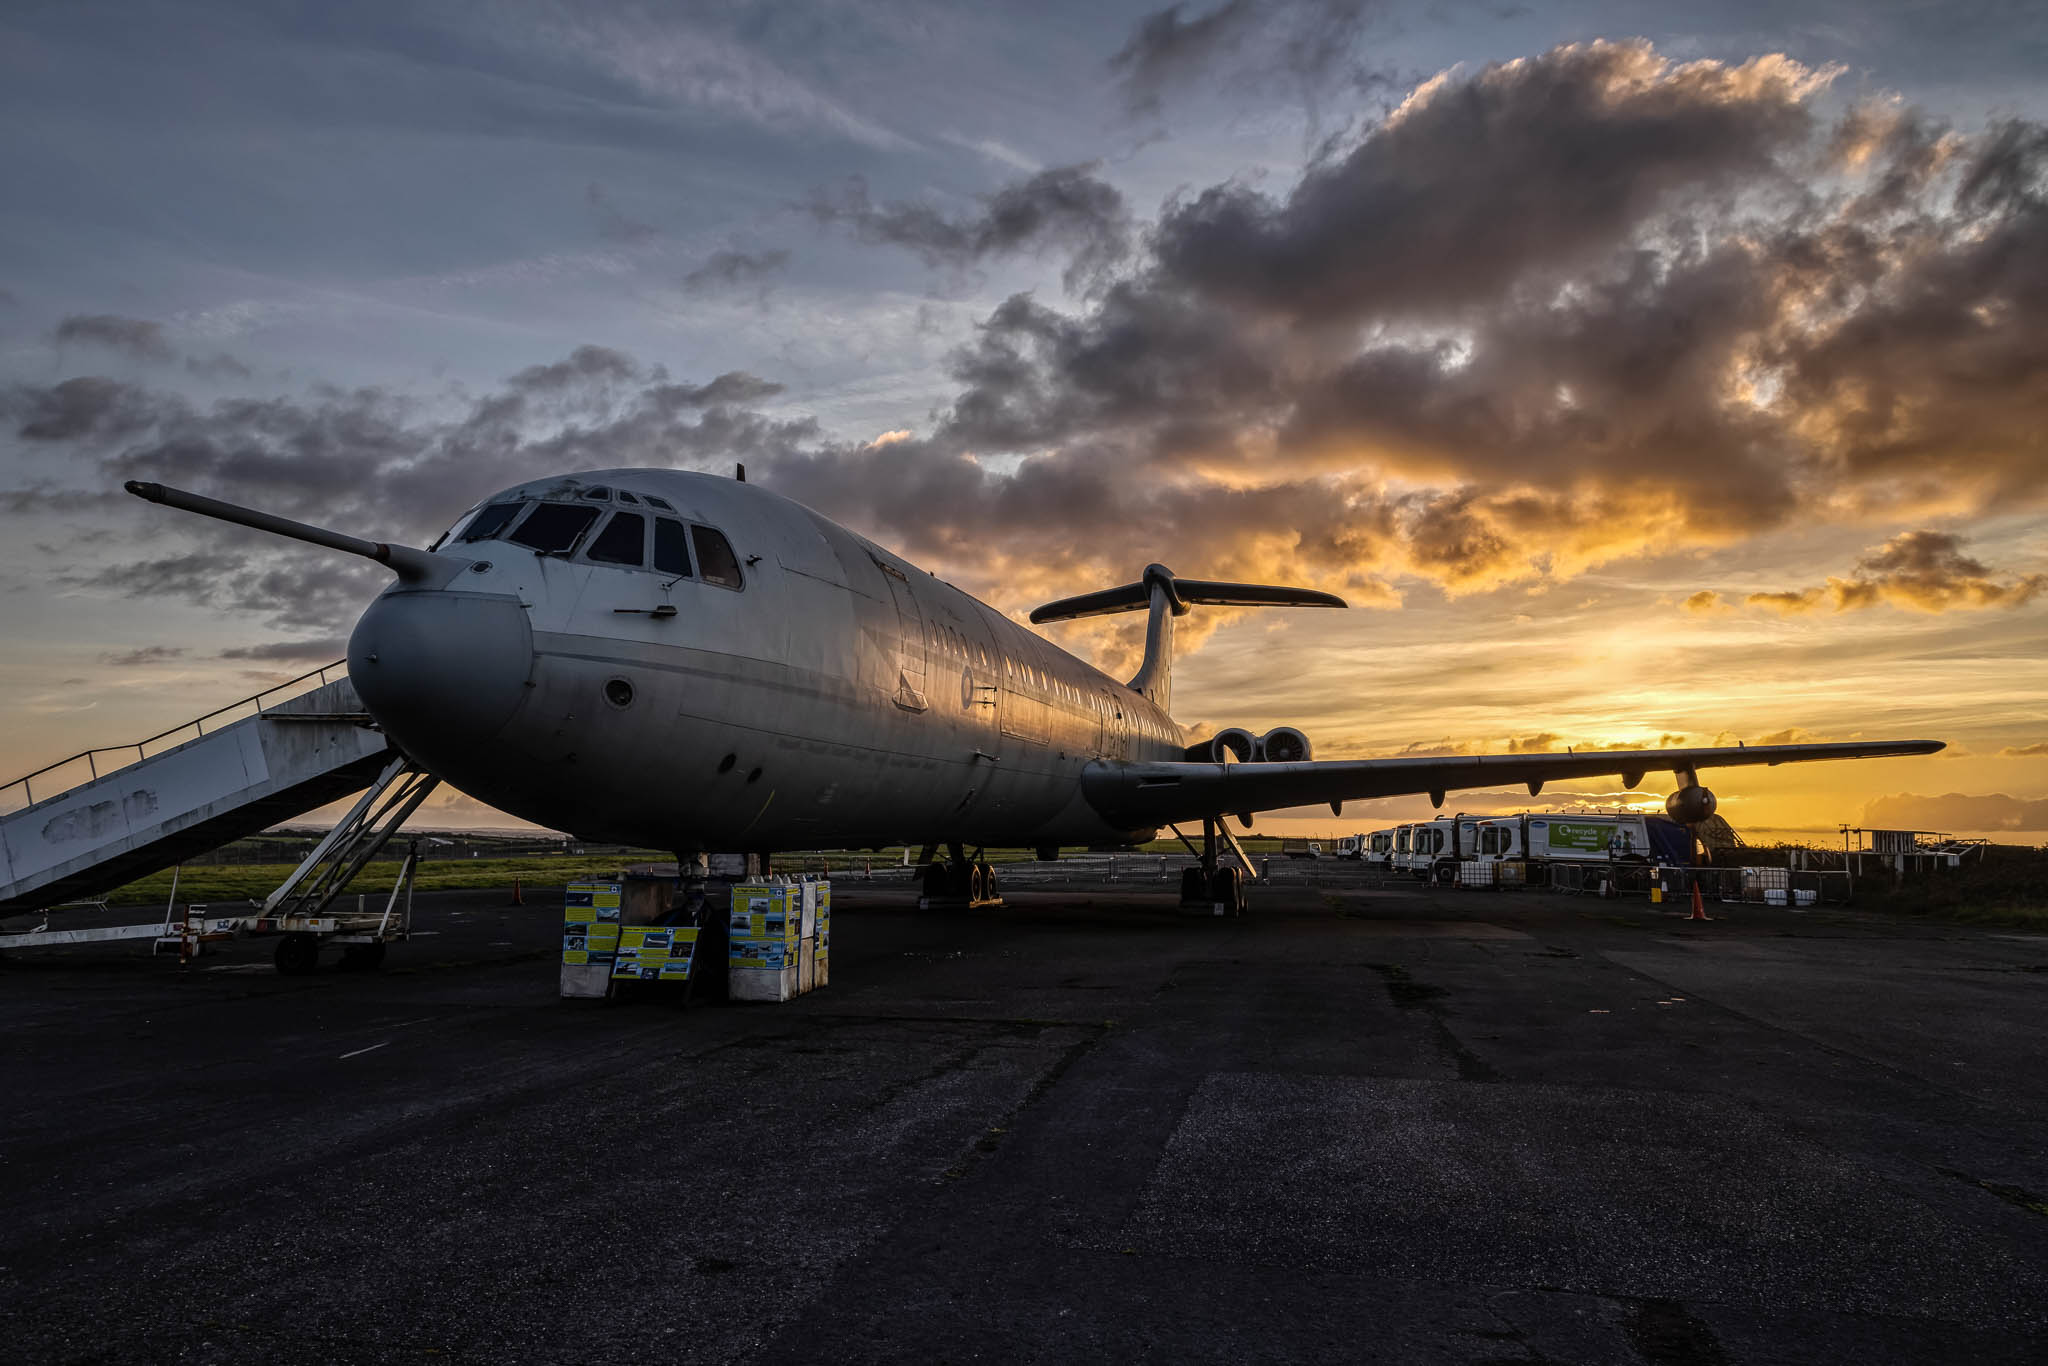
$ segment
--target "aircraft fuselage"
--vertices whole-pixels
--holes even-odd
[[[608,470],[532,482],[484,500],[438,546],[440,555],[469,562],[443,585],[397,582],[365,611],[350,642],[349,669],[367,705],[403,750],[457,788],[510,814],[582,837],[679,850],[856,847],[939,838],[988,845],[1074,844],[1124,838],[1081,798],[1081,768],[1093,759],[1180,759],[1188,740],[1159,706],[955,587],[789,499],[738,481],[670,470]],[[499,531],[518,534],[530,506],[546,501],[572,509],[558,517],[584,523],[567,553],[541,551],[502,538],[465,539],[496,506],[521,505]],[[618,517],[641,519],[637,566],[591,558]],[[608,538],[614,553],[633,553],[630,525]],[[690,541],[687,573],[676,552]]]

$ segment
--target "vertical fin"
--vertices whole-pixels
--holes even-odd
[[[1170,709],[1173,658],[1174,618],[1187,612],[1188,608],[1177,592],[1172,572],[1156,562],[1145,569],[1142,581],[1149,595],[1145,651],[1140,669],[1126,685],[1165,711]]]

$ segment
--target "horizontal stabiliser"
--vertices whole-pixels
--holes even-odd
[[[1332,594],[1303,588],[1177,578],[1162,565],[1149,565],[1142,581],[1062,599],[1037,607],[1030,615],[1030,621],[1035,624],[1135,611],[1148,608],[1154,588],[1163,588],[1174,615],[1184,615],[1191,605],[1347,607],[1346,601]]]

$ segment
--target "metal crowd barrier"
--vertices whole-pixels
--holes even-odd
[[[1648,896],[1653,888],[1661,890],[1667,903],[1689,897],[1696,883],[1703,898],[1725,904],[1757,904],[1799,909],[1822,905],[1845,905],[1852,899],[1853,883],[1848,871],[1714,865],[1680,866],[1627,863],[1609,865],[1556,863],[1548,866],[1548,886],[1554,891],[1622,896]]]

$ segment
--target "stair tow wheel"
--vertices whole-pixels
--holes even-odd
[[[275,967],[280,975],[291,976],[310,975],[316,970],[320,951],[320,937],[311,933],[295,932],[284,935],[280,940],[274,954]]]

